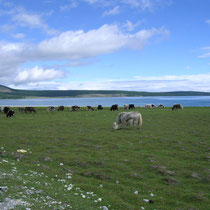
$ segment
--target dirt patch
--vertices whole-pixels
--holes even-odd
[[[179,183],[176,179],[171,177],[166,177],[168,178],[164,178],[163,180],[166,184],[173,185],[178,185]]]
[[[83,168],[87,168],[91,165],[87,162],[80,161],[78,160],[74,160],[76,161],[72,161],[68,163],[68,165],[73,166],[79,166]]]
[[[175,175],[175,172],[169,170],[165,170],[159,169],[161,170],[157,170],[158,173],[162,175],[167,175],[171,176]]]
[[[89,177],[93,177],[100,180],[108,180],[112,178],[107,174],[101,171],[97,171],[91,172],[92,171],[87,171],[80,174],[83,176]]]

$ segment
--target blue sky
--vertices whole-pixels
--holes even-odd
[[[158,91],[210,91],[210,0],[95,0],[38,0],[34,1],[28,0],[0,0],[0,84],[19,89],[52,89],[113,90]]]

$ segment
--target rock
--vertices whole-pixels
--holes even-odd
[[[152,169],[166,169],[166,167],[164,166],[158,165],[154,165],[153,164]]]
[[[149,201],[149,199],[143,199],[144,202],[148,203]]]
[[[36,192],[35,190],[36,194],[40,194],[44,191],[40,190],[36,190]]]
[[[171,176],[175,175],[175,172],[168,170],[158,170],[157,172],[163,175],[167,175]]]
[[[167,184],[176,185],[179,183],[177,180],[171,177],[166,177],[168,178],[163,179]]]
[[[193,178],[201,180],[202,178],[200,174],[196,173],[192,173],[192,175],[191,175]]]
[[[8,187],[6,186],[0,186],[0,191],[5,192],[7,191]]]

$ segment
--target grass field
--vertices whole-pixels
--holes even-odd
[[[16,117],[7,118],[0,112],[0,210],[7,206],[12,206],[16,209],[79,209],[83,210],[100,209],[120,209],[124,210],[147,209],[209,209],[209,195],[210,189],[209,184],[210,178],[209,174],[210,124],[210,108],[188,107],[183,110],[173,111],[169,108],[161,109],[150,109],[136,108],[141,112],[143,119],[143,125],[141,130],[131,128],[112,131],[112,125],[119,111],[112,112],[107,108],[101,111],[86,112],[85,108],[78,112],[70,112],[67,108],[62,112],[49,113],[44,107],[36,108],[37,114],[27,114],[18,112],[15,107]],[[28,150],[26,153],[16,152],[20,149]]]

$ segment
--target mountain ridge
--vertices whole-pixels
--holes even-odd
[[[112,90],[30,90],[14,89],[7,87],[3,85],[0,85],[0,99],[9,99],[9,98],[13,99],[24,98],[36,98],[51,97],[49,98],[58,97],[87,97],[85,98],[92,97],[126,97],[155,96],[210,96],[210,92],[190,91],[178,91],[160,92],[156,92],[134,91]]]

